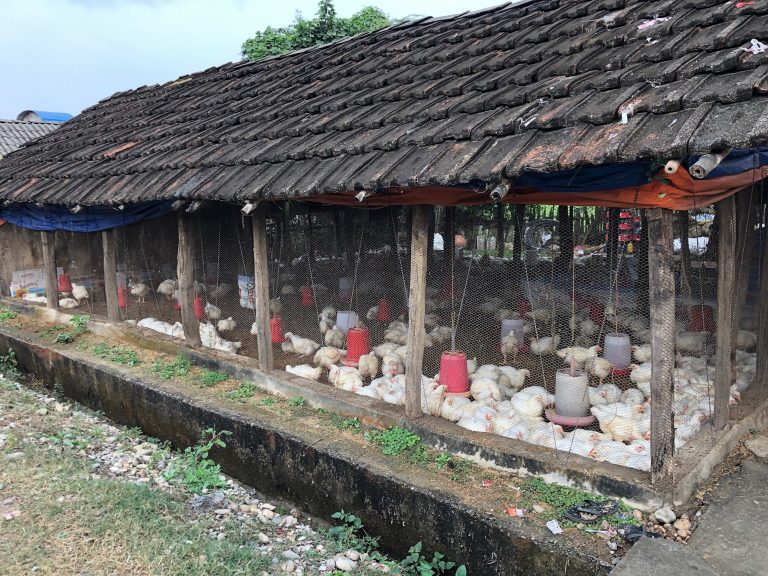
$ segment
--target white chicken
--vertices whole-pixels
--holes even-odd
[[[600,429],[605,433],[611,436],[613,440],[620,442],[631,442],[638,439],[644,438],[650,429],[650,421],[648,416],[646,426],[645,404],[632,406],[618,402],[612,404],[592,406],[591,412],[599,421]]]
[[[295,365],[297,366],[286,365],[285,370],[290,373],[308,379],[318,381],[322,372],[322,367],[314,367],[307,364]]]
[[[599,326],[594,322],[590,319],[584,319],[579,324],[579,332],[581,337],[588,339],[593,337],[599,331]]]
[[[589,387],[588,391],[590,403],[593,406],[600,406],[614,404],[620,401],[622,397],[622,391],[618,386],[609,383],[607,384],[602,384],[597,387]]]
[[[479,367],[473,372],[469,376],[469,380],[474,380],[482,378],[489,378],[495,381],[498,381],[500,373],[500,370],[498,366],[491,364],[484,364]]]
[[[218,321],[217,326],[218,330],[221,332],[234,330],[237,326],[237,322],[230,316],[229,318]]]
[[[334,387],[351,392],[358,392],[364,385],[363,378],[357,369],[353,367],[330,365],[329,370],[328,379]]]
[[[333,327],[325,332],[324,341],[326,346],[330,346],[338,348],[344,348],[344,332],[337,326],[333,324]]]
[[[498,385],[517,391],[524,386],[526,378],[530,377],[530,371],[527,369],[520,369],[508,366],[499,366],[499,370]]]
[[[499,403],[502,399],[501,391],[495,381],[489,378],[480,378],[472,381],[470,391],[474,399],[480,402],[484,402],[487,400],[491,400]]]
[[[464,408],[470,404],[471,400],[465,397],[452,395],[445,398],[442,402],[440,414],[441,417],[452,422],[456,422],[461,418]]]
[[[605,379],[612,373],[613,365],[610,361],[602,357],[597,356],[592,358],[587,359],[584,364],[584,368],[588,374],[592,375],[598,378],[600,386],[602,385]]]
[[[209,297],[215,300],[223,298],[232,292],[233,288],[233,285],[228,283],[222,283],[213,288],[209,293]]]
[[[707,332],[683,332],[678,334],[676,340],[677,350],[680,352],[686,352],[701,355],[703,352],[707,336]]]
[[[269,303],[270,313],[277,315],[282,311],[282,303],[280,297],[270,299]]]
[[[378,375],[379,363],[379,359],[374,352],[370,352],[370,353],[359,356],[359,364],[358,366],[361,376],[365,379],[371,380]]]
[[[145,284],[141,283],[135,283],[129,279],[128,285],[131,295],[136,297],[138,303],[146,303],[146,297],[151,291],[150,287]]]
[[[530,349],[532,353],[539,355],[555,354],[554,353],[560,341],[560,334],[556,335],[539,338],[530,338]]]
[[[736,347],[738,350],[749,351],[756,349],[758,339],[756,334],[754,332],[740,329],[737,334]],[[75,285],[73,283],[73,290]]]
[[[386,355],[394,352],[400,345],[390,342],[386,342],[379,345],[373,347],[373,351],[378,357],[382,358]]]
[[[621,398],[621,402],[632,406],[645,403],[645,396],[643,392],[637,388],[630,388],[622,393]]]
[[[201,323],[199,325],[199,330],[202,346],[209,347],[215,349],[220,350],[234,354],[242,347],[242,343],[238,341],[236,342],[224,340],[218,333],[215,326],[210,323]]]
[[[182,324],[178,322],[172,325],[154,318],[147,318],[140,320],[137,324],[138,326],[175,337],[183,339],[184,337]]]
[[[366,313],[366,319],[370,321],[376,319],[378,316],[379,311],[379,307],[380,306],[376,305],[368,309]]]
[[[284,340],[286,341],[281,342],[281,349],[283,353],[294,353],[296,352],[291,341],[289,340]]]
[[[539,386],[530,386],[532,387],[524,388],[512,396],[510,401],[514,411],[522,415],[530,417],[540,417],[545,407],[554,401],[550,394],[543,388]]]
[[[72,297],[80,304],[82,300],[89,300],[90,296],[88,289],[84,285],[80,285],[73,282],[72,285]]]
[[[381,395],[378,387],[370,383],[369,385],[361,387],[357,392],[358,395],[367,396],[379,400],[381,399]]]
[[[512,363],[514,363],[516,359],[518,350],[518,340],[515,332],[512,330],[502,339],[500,348],[504,364],[508,364],[508,357],[511,356]]]
[[[208,319],[212,321],[216,321],[221,318],[222,312],[220,308],[209,302],[206,302],[204,309],[204,311]]]
[[[381,369],[383,376],[391,378],[399,374],[403,374],[405,370],[404,365],[400,356],[395,354],[388,354],[383,357]]]
[[[477,370],[478,366],[478,364],[477,357],[471,359],[467,359],[467,366],[468,374],[472,374],[473,373]]]
[[[643,363],[652,361],[652,349],[651,344],[640,344],[642,345],[637,345],[632,348],[632,352],[633,356],[638,363]]]
[[[290,340],[296,353],[300,354],[302,356],[312,356],[321,346],[317,343],[307,338],[303,338],[295,335],[290,332],[286,332],[285,337]]]
[[[641,383],[650,383],[651,377],[652,364],[650,362],[646,362],[639,365],[635,364],[630,365],[631,372],[630,373],[630,381],[637,385],[639,388]]]
[[[422,381],[421,404],[423,413],[434,416],[439,416],[441,412],[442,401],[446,386],[438,384],[433,378],[422,377]]]
[[[166,296],[169,300],[173,298],[174,294],[177,289],[177,281],[174,279],[166,279],[159,284],[157,288],[157,292]]]
[[[598,344],[587,348],[576,346],[572,346],[557,350],[556,351],[557,356],[564,359],[565,363],[570,364],[572,357],[578,367],[583,367],[585,362],[589,359],[595,358],[602,349]]]
[[[71,309],[75,308],[79,306],[79,302],[73,298],[66,297],[68,298],[63,298],[59,300],[59,307],[66,309]]]
[[[327,346],[319,348],[315,354],[313,361],[314,365],[326,368],[338,363],[344,356],[344,351],[334,347]]]
[[[547,308],[539,308],[532,310],[525,313],[526,317],[537,322],[546,323],[551,320],[551,310]]]

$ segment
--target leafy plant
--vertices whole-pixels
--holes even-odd
[[[16,318],[18,314],[10,310],[4,308],[0,308],[0,324]]]
[[[91,349],[91,354],[97,357],[106,359],[116,363],[132,366],[136,366],[140,364],[141,360],[136,352],[127,348],[116,346],[109,346],[104,343],[100,343]]]
[[[261,399],[259,403],[264,406],[272,406],[276,405],[277,401],[277,399],[273,397],[266,397],[262,399]]]
[[[392,427],[383,431],[374,430],[366,433],[365,438],[370,442],[381,446],[383,454],[388,455],[399,455],[415,446],[421,442],[421,438],[407,430],[399,427]]]
[[[442,469],[449,465],[452,460],[452,455],[446,452],[440,452],[435,458],[435,467],[438,469]]]
[[[255,392],[255,385],[251,382],[243,382],[239,387],[233,390],[229,391],[225,394],[226,397],[232,399],[243,399],[248,398],[253,396]]]
[[[474,465],[471,461],[460,458],[451,458],[448,466],[453,470],[450,476],[450,480],[457,482],[466,482],[468,479],[468,474]]]
[[[331,424],[335,427],[341,430],[350,430],[354,432],[359,432],[361,427],[360,420],[356,417],[345,418],[339,415],[334,413],[331,417]]]
[[[154,360],[151,366],[151,371],[157,373],[164,379],[170,379],[187,376],[192,371],[192,362],[181,354],[180,354],[171,362],[169,362],[158,359]]]
[[[70,321],[74,328],[76,334],[83,334],[88,332],[88,328],[87,326],[91,319],[90,315],[74,315]]]
[[[303,407],[305,404],[305,400],[304,398],[299,396],[290,400],[290,403],[289,403],[291,407]]]
[[[421,445],[416,445],[412,450],[409,459],[411,463],[422,466],[426,466],[429,461],[429,454],[425,448]]]
[[[69,331],[64,331],[58,333],[54,339],[53,342],[57,344],[65,344],[72,343],[75,339],[75,334]]]
[[[6,355],[0,355],[0,371],[8,378],[13,380],[18,378],[22,375],[18,369],[18,363],[15,352],[12,348],[9,348]]]
[[[162,475],[167,481],[183,485],[190,492],[199,492],[212,488],[220,488],[226,486],[226,481],[222,478],[220,465],[214,462],[209,456],[210,450],[215,447],[227,447],[222,437],[231,435],[230,431],[225,430],[217,432],[212,428],[208,428],[203,433],[201,439],[195,446],[186,448],[183,453],[172,460]]]
[[[369,553],[379,547],[379,541],[378,537],[372,537],[365,532],[362,520],[354,514],[346,513],[343,509],[331,515],[332,518],[341,522],[341,525],[330,528],[328,532],[329,536],[337,540],[341,548],[351,548],[363,552]]]
[[[207,369],[202,369],[199,383],[203,387],[210,387],[230,379],[228,374],[216,371],[212,371]]]
[[[407,556],[401,561],[400,566],[403,576],[434,576],[443,574],[455,566],[455,562],[446,561],[444,555],[439,552],[435,551],[430,562],[422,553],[422,543],[419,542],[410,548]],[[455,571],[455,576],[466,576],[467,572],[466,567],[462,565]]]

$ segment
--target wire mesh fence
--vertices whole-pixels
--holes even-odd
[[[674,239],[676,288],[675,349],[652,351],[649,312],[649,272],[647,227],[642,210],[593,207],[488,205],[475,207],[433,207],[430,222],[425,310],[422,404],[424,412],[455,422],[460,427],[557,449],[565,459],[573,455],[645,470],[650,468],[651,392],[651,358],[658,353],[675,356],[673,412],[662,416],[673,421],[677,448],[682,448],[714,420],[715,350],[717,327],[717,267],[720,221],[713,205],[676,214]],[[405,402],[411,238],[411,208],[348,208],[293,202],[271,205],[268,218],[269,293],[275,367],[355,393],[398,405]],[[204,346],[257,358],[252,221],[232,205],[210,205],[192,214],[194,237],[194,306]],[[116,229],[118,298],[121,320],[182,338],[176,278],[178,239],[176,214]],[[760,396],[752,385],[756,371],[756,308],[759,300],[765,214],[758,201],[747,225],[758,230],[755,242],[737,246],[746,304],[732,320],[736,323],[733,383],[730,398],[737,416],[740,402],[748,405]],[[56,261],[73,288],[63,295],[78,310],[106,317],[101,234],[56,233]],[[33,248],[16,250],[3,272],[12,295],[41,300],[41,259],[32,233],[4,226],[4,242],[12,233]],[[85,287],[88,298],[73,298],[74,285]],[[751,237],[740,229],[737,237]]]

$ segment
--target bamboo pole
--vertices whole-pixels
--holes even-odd
[[[178,242],[177,269],[178,285],[182,322],[186,345],[195,348],[202,346],[199,331],[199,323],[194,313],[194,234],[191,218],[182,209],[178,213]]]
[[[732,336],[736,279],[736,257],[735,221],[736,211],[734,195],[718,203],[717,209],[719,216],[718,264],[718,283],[717,340],[714,405],[715,428],[720,430],[727,424],[729,417],[730,388],[732,379],[731,362],[733,345]]]
[[[116,231],[112,229],[102,231],[102,241],[104,265],[104,285],[107,308],[107,317],[110,322],[118,322],[120,319],[119,306],[117,290],[117,284]]]
[[[408,418],[414,419],[422,416],[421,401],[421,384],[425,334],[424,325],[426,290],[427,260],[427,233],[429,226],[431,207],[422,205],[413,206],[412,219],[410,285],[408,306],[409,312],[409,320],[406,346],[408,351],[406,367],[405,402],[405,411]]]
[[[256,333],[260,368],[267,373],[273,370],[273,355],[271,337],[269,301],[269,263],[267,245],[267,232],[266,221],[267,205],[262,202],[257,207],[252,217],[253,228],[254,256],[254,298]]]
[[[649,244],[648,249],[650,321],[653,354],[652,361],[651,394],[653,408],[651,412],[651,467],[652,481],[655,482],[671,475],[675,444],[673,409],[674,395],[675,333],[675,291],[673,249],[673,215],[671,211],[660,209],[647,210]]]

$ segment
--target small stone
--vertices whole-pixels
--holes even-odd
[[[221,492],[214,492],[210,494],[195,495],[190,505],[191,511],[198,513],[209,512],[221,508],[226,501],[226,495]]]
[[[270,542],[270,538],[266,535],[265,534],[260,532],[259,534],[258,532],[258,540],[262,543],[266,544]]]
[[[655,518],[664,524],[670,524],[676,520],[676,516],[674,512],[668,507],[662,507],[655,511],[654,514]]]
[[[354,561],[359,561],[361,556],[360,557],[360,553],[355,550],[350,549],[345,552],[345,556],[350,559]]]
[[[295,525],[299,522],[298,521],[295,517],[289,515],[289,516],[284,517],[282,521],[282,526],[287,528]]]
[[[636,509],[635,508],[632,512],[633,516],[638,522],[642,522],[643,518],[643,514],[640,510]]]
[[[542,506],[539,504],[534,504],[532,507],[535,512],[540,514],[545,512],[546,509]]]
[[[608,542],[608,548],[612,551],[616,551],[618,548],[618,546],[616,542],[612,540]]]
[[[37,410],[34,412],[38,415],[43,416],[48,414],[48,410],[46,408],[42,408]]]
[[[584,529],[585,525],[582,523],[578,523],[576,526],[576,528],[580,530]]]
[[[214,510],[214,513],[217,515],[226,515],[230,514],[230,510],[229,509],[222,508]]]
[[[295,564],[293,560],[287,560],[283,565],[283,572],[287,573],[291,573],[294,572],[295,568]]]
[[[337,569],[343,572],[354,572],[357,568],[357,563],[350,559],[345,557],[338,557],[335,561],[336,569]]]
[[[270,520],[276,515],[271,510],[267,509],[266,509],[262,511],[262,516],[268,520]]]
[[[330,571],[335,570],[336,566],[335,559],[331,558],[331,559],[326,560],[325,564],[326,568]]]
[[[758,436],[749,439],[745,442],[745,446],[757,457],[760,458],[768,458],[768,436]]]
[[[300,558],[300,556],[295,552],[291,550],[287,550],[282,553],[282,557],[288,559],[292,560],[296,560]]]

